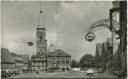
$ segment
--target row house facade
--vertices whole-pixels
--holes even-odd
[[[71,63],[71,56],[65,52],[61,49],[58,49],[53,52],[49,52],[47,56],[47,62],[48,60],[47,64],[48,64],[47,68],[50,69],[48,68],[52,68],[56,67],[60,69],[64,68],[67,69],[65,68],[70,68],[71,66],[70,67]]]
[[[14,58],[15,62],[15,69],[21,72],[21,73],[29,71],[28,70],[29,66],[28,67],[29,63],[29,60],[30,62],[29,57],[28,55],[21,55],[14,53],[10,53],[10,55]]]
[[[108,70],[109,68],[110,70],[111,64],[112,59],[111,61],[112,57],[111,56],[113,48],[112,50],[112,39],[111,38],[107,38],[107,42],[99,43],[97,43],[96,48],[95,58],[95,62],[98,67],[103,67]]]
[[[35,70],[39,70],[37,69],[42,70],[46,70],[46,65],[47,59],[46,61],[46,56],[40,55],[33,55],[31,58],[32,68],[33,72]]]
[[[97,42],[96,47],[95,60],[95,64],[99,65],[101,62],[101,57],[102,47],[102,43],[98,43]]]
[[[9,50],[5,48],[1,48],[1,68],[2,72],[7,72],[11,71],[15,69],[15,61],[13,57],[11,57],[10,53],[9,55]]]
[[[27,72],[28,66],[29,56],[27,55],[19,55],[15,53],[11,53],[8,49],[4,48],[1,48],[1,65],[2,71],[8,71],[6,72],[10,71],[9,72],[17,71],[24,72],[26,70]]]

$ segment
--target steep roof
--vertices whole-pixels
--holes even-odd
[[[48,52],[55,52],[55,49],[52,43],[51,43],[48,49]]]
[[[99,43],[95,46],[97,47],[97,51],[98,51],[100,56],[101,56],[102,48],[103,43]]]
[[[20,57],[21,56],[15,53],[10,53],[10,54],[15,60],[16,61],[22,61],[23,63],[23,59]]]
[[[106,62],[108,59],[108,53],[109,55],[108,51],[107,42],[103,42],[102,52],[101,56],[102,54],[101,58],[101,61],[104,62]]]
[[[1,62],[8,63],[15,63],[15,59],[10,55],[9,50],[5,48],[1,48]]]
[[[54,51],[56,52],[48,52],[47,56],[72,56],[66,53],[66,52],[61,49],[57,49],[57,50]]]
[[[107,42],[108,46],[112,46],[112,38],[107,38]]]
[[[106,52],[107,50],[107,42],[103,42],[103,47],[105,50]]]
[[[60,49],[58,49],[54,52],[56,52],[58,56],[71,56],[69,54],[64,51]]]
[[[29,55],[19,55],[20,58],[22,58],[24,63],[28,63],[29,61]]]
[[[23,62],[24,61],[20,56],[16,56],[18,57],[15,57],[15,61],[18,61]]]
[[[43,54],[45,55],[41,54],[40,55],[38,54],[34,55],[33,54],[32,58],[37,57],[46,57],[47,55],[48,54]]]
[[[19,56],[15,53],[10,52],[10,54],[12,57],[16,57]]]
[[[21,55],[14,53],[10,53],[11,56],[14,57],[15,60],[18,61],[23,61],[25,63],[29,62],[29,55]]]

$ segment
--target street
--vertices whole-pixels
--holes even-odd
[[[13,78],[115,78],[117,77],[111,74],[105,73],[98,74],[96,73],[91,76],[85,74],[87,73],[85,71],[81,71],[79,72],[56,72],[52,73],[40,72],[39,74],[33,73],[27,73],[21,74],[14,76],[10,77]]]

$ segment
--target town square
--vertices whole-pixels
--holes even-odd
[[[45,1],[41,0],[35,1],[6,1],[2,0],[1,3],[1,26],[2,24],[1,31],[1,78],[17,78],[15,79],[22,78],[63,78],[91,78],[102,79],[106,78],[121,79],[127,77],[127,1],[68,1]]]

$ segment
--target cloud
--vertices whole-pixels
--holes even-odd
[[[13,42],[9,42],[7,47],[10,51],[15,52],[17,52],[18,48],[19,50],[19,45],[16,43],[12,41]]]
[[[46,38],[48,42],[47,41],[47,46],[48,46],[52,43],[56,43],[57,41],[57,34],[53,32],[46,32],[46,36],[47,34]]]
[[[81,56],[87,53],[90,53],[94,55],[95,51],[95,44],[101,42],[106,41],[106,38],[111,36],[110,31],[106,30],[101,30],[95,31],[96,37],[96,39],[92,42],[91,43],[86,41],[85,38],[85,34],[88,30],[91,24],[103,18],[109,17],[109,11],[111,7],[111,2],[109,1],[85,1],[79,2],[81,1],[65,2],[59,2],[53,1],[55,2],[50,1],[52,2],[47,2],[47,4],[42,5],[43,13],[43,17],[41,17],[43,25],[40,26],[42,27],[46,27],[46,38],[48,41],[48,47],[51,42],[52,42],[56,49],[57,48],[61,48],[72,56],[72,58],[79,60]],[[3,45],[7,47],[9,44],[9,48],[11,48],[11,50],[16,50],[23,54],[27,54],[32,55],[32,53],[36,51],[36,28],[38,24],[39,4],[38,2],[12,2],[5,2],[2,6],[2,32],[2,41]],[[34,42],[34,46],[30,47],[27,44],[28,41]],[[79,33],[81,32],[86,32],[80,34],[74,35],[70,35],[75,33]]]

